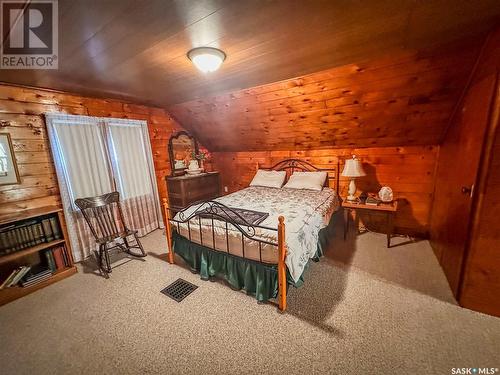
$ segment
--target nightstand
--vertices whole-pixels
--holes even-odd
[[[377,206],[373,205],[368,205],[364,203],[360,202],[349,202],[344,197],[342,204],[344,211],[344,241],[349,229],[349,216],[352,212],[356,213],[356,210],[366,210],[385,214],[387,222],[387,247],[390,248],[390,243],[391,237],[393,233],[393,220],[394,216],[397,211],[397,200],[389,203],[381,203]]]

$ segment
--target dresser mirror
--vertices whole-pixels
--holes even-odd
[[[183,175],[188,167],[191,156],[192,153],[199,154],[198,145],[196,139],[186,132],[182,131],[175,134],[170,138],[169,143],[169,156],[171,165],[172,175],[175,176]]]

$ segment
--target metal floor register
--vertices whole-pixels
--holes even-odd
[[[178,302],[180,302],[184,299],[196,289],[199,287],[189,282],[179,278],[171,284],[162,290],[161,289],[161,293],[162,293]]]

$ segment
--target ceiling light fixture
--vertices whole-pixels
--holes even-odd
[[[188,51],[187,56],[199,70],[205,73],[213,72],[219,69],[222,63],[226,59],[226,54],[222,51],[216,48],[210,47],[198,47]]]

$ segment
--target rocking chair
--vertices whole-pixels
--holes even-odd
[[[96,197],[80,198],[75,200],[75,204],[81,211],[99,247],[99,251],[94,251],[98,266],[104,277],[109,278],[109,273],[112,273],[109,254],[110,250],[118,249],[136,257],[145,257],[146,255],[137,235],[137,231],[128,229],[125,223],[119,199],[119,192],[113,192]],[[132,235],[136,244],[130,244],[129,239]],[[132,252],[131,249],[138,249],[140,252]]]

